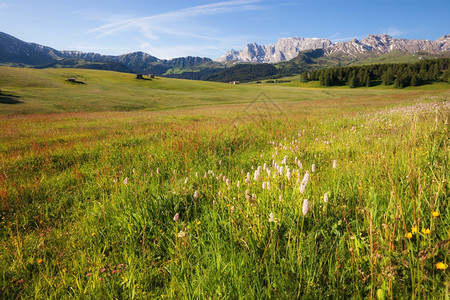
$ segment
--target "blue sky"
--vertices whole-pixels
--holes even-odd
[[[45,45],[61,50],[74,50],[116,55],[137,51],[143,51],[159,58],[171,58],[185,56],[203,56],[215,59],[232,48],[238,50],[243,49],[247,43],[273,44],[281,37],[314,37],[329,38],[334,42],[347,41],[355,37],[361,39],[367,35],[385,33],[397,38],[409,38],[434,40],[445,34],[450,34],[450,0],[424,0],[366,0],[362,1],[352,0],[296,0],[225,0],[221,1],[207,0],[129,0],[123,1],[111,0],[107,1],[101,0],[0,0],[0,30],[26,41]]]

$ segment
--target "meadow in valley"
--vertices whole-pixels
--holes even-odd
[[[303,83],[293,77],[290,82],[275,84],[229,84],[161,78],[137,80],[134,75],[103,71],[67,69],[39,70],[0,67],[0,98],[0,299],[154,299],[449,299],[450,283],[449,154],[450,83],[439,83],[402,89],[383,86],[353,89],[346,87],[321,87],[315,82]],[[86,84],[66,82],[72,76]]]

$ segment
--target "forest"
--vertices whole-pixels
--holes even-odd
[[[450,58],[441,58],[437,59],[428,59],[413,63],[385,64],[377,64],[360,66],[344,67],[338,67],[323,69],[301,74],[301,81],[319,81],[321,85],[328,86],[340,86],[347,85],[351,88],[362,87],[368,87],[382,83],[385,85],[393,85],[398,88],[402,88],[410,86],[418,86],[437,81],[441,81],[450,82],[450,73],[449,68]]]

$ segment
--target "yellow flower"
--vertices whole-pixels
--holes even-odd
[[[437,217],[441,214],[437,211],[433,211],[432,214],[433,217]]]
[[[423,233],[427,235],[429,235],[431,232],[431,230],[427,228],[422,228],[421,232],[422,230],[422,234]]]
[[[407,232],[405,235],[406,238],[411,239],[413,236],[411,232]]]
[[[442,262],[438,262],[436,265],[436,268],[441,270],[445,270],[448,266],[448,265]]]
[[[198,220],[197,225],[200,225],[201,223],[201,221],[199,221]]]
[[[411,228],[412,234],[416,234],[418,232],[418,228],[417,227],[413,227]]]

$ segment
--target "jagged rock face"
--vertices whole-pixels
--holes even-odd
[[[261,63],[274,63],[289,60],[297,56],[300,51],[312,49],[321,49],[327,47],[332,44],[330,40],[326,39],[306,38],[283,38],[278,40],[276,44],[264,45],[260,45],[256,43],[252,43],[247,45],[244,50],[241,51],[231,50],[222,56],[215,60],[221,62],[233,61]]]
[[[395,51],[401,51],[411,53],[422,51],[427,51],[431,52],[440,51],[450,51],[450,35],[445,35],[435,41],[423,40],[397,39],[391,37],[388,35],[385,34],[381,35],[369,35],[360,41],[356,39],[346,42],[337,43],[333,44],[330,40],[326,39],[296,38],[285,38],[281,39],[274,45],[259,45],[255,43],[248,44],[243,51],[232,50],[220,57],[216,61],[221,62],[234,61],[243,62],[274,63],[289,60],[298,56],[299,52],[306,50],[324,49],[324,56],[339,55],[355,57],[369,53],[383,54]]]
[[[378,54],[383,54],[395,51],[400,51],[409,53],[413,53],[421,51],[433,52],[438,51],[450,51],[450,35],[445,35],[435,41],[406,39],[396,39],[389,36],[389,35],[384,34],[382,35],[369,35],[360,41],[355,39],[349,42],[336,43],[329,47],[325,51],[325,55],[328,56],[335,54],[336,55],[342,55],[342,54],[356,57],[360,54],[368,53],[370,52]]]

